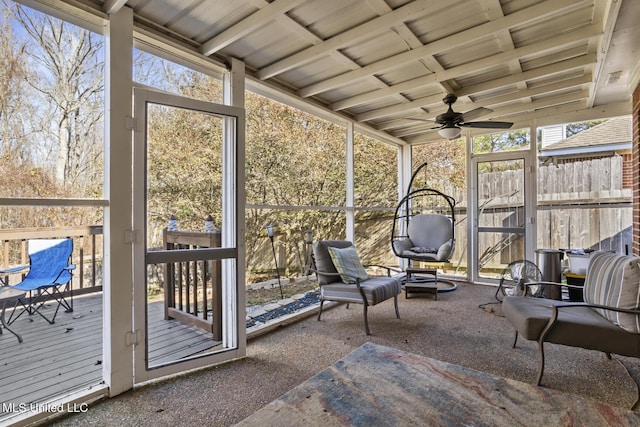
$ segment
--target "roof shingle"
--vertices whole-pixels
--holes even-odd
[[[591,128],[578,133],[570,137],[548,145],[542,150],[547,153],[550,151],[572,149],[584,147],[591,147],[601,145],[606,145],[626,143],[631,144],[632,140],[632,126],[631,117],[627,116],[625,117],[613,118]]]

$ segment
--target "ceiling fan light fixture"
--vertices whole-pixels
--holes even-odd
[[[459,137],[461,133],[461,129],[459,127],[455,126],[446,126],[438,130],[439,135],[449,140],[458,138]]]

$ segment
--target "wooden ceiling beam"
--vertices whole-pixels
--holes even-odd
[[[591,84],[591,74],[587,74],[583,76],[565,80],[555,83],[517,91],[505,95],[484,99],[466,106],[472,108],[476,108],[508,102],[525,97],[535,96],[569,87],[580,85]],[[359,121],[368,121],[381,118],[387,116],[397,115],[413,109],[432,105],[437,101],[434,96],[429,96],[406,103],[382,108],[359,114],[355,119]],[[444,110],[448,107],[444,106],[431,112],[434,116],[440,111],[444,112]],[[464,108],[464,104],[458,104],[458,108]]]
[[[315,45],[289,56],[257,71],[257,77],[263,80],[271,78],[291,69],[309,62],[336,50],[349,46],[361,40],[366,39],[389,30],[390,27],[394,25],[427,13],[429,9],[429,2],[425,0],[417,0],[379,17],[334,36],[321,43]]]
[[[467,96],[509,85],[517,84],[519,82],[543,77],[588,66],[594,63],[596,58],[595,55],[585,55],[580,57],[558,62],[547,66],[545,66],[500,78],[460,88],[455,93],[459,96]],[[337,111],[355,106],[364,104],[405,91],[435,84],[438,76],[434,73],[433,75],[414,79],[395,85],[340,100],[330,105],[331,110]]]
[[[353,83],[353,81],[398,67],[408,62],[415,61],[426,56],[432,56],[438,53],[469,42],[476,39],[534,21],[538,21],[575,5],[575,0],[548,0],[493,21],[488,22],[469,29],[435,41],[416,49],[401,53],[365,66],[358,70],[347,72],[300,89],[297,94],[302,97],[307,97],[342,86]]]
[[[210,56],[254,30],[277,18],[281,14],[291,9],[306,0],[275,0],[263,8],[250,15],[246,18],[202,44],[200,51],[203,55]]]
[[[116,14],[127,2],[127,0],[106,0],[104,3],[103,7],[103,11],[108,14]]]
[[[522,81],[526,85],[528,81],[550,76],[561,73],[569,72],[573,70],[582,69],[592,67],[596,59],[595,55],[591,54],[558,62],[553,64],[525,71],[489,81],[463,87],[457,92],[463,95],[467,95],[478,94],[483,92],[501,88],[505,86],[515,85]]]

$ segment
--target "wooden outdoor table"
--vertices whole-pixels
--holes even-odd
[[[0,334],[2,334],[2,328],[6,329],[18,338],[19,343],[22,343],[23,339],[20,335],[8,327],[5,319],[5,315],[6,309],[8,304],[15,303],[19,299],[25,296],[25,292],[11,287],[5,286],[0,286]]]
[[[447,427],[470,426],[615,426],[640,426],[640,413],[612,406],[583,396],[565,393],[487,373],[368,342],[237,424],[238,427],[320,426],[440,426]]]
[[[433,268],[423,268],[411,267],[406,269],[405,297],[408,298],[410,293],[420,293],[432,295],[437,300],[438,287],[437,282],[437,269]],[[421,282],[422,281],[412,282],[412,277],[421,276],[426,275],[433,276],[433,281]]]

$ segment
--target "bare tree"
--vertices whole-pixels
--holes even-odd
[[[19,164],[26,161],[29,151],[21,144],[23,132],[23,119],[28,116],[29,107],[25,100],[25,90],[24,86],[25,72],[25,45],[18,43],[11,27],[9,18],[10,14],[7,9],[3,9],[2,20],[0,24],[0,157],[11,157],[12,162]]]
[[[41,98],[42,106],[49,106],[41,109],[38,131],[43,138],[52,142],[49,152],[43,153],[55,166],[55,176],[58,184],[68,188],[83,188],[101,181],[102,168],[94,165],[101,164],[102,148],[103,89],[104,85],[103,74],[102,37],[52,17],[33,12],[17,4],[15,17],[31,39],[27,50],[30,68],[26,76],[27,81]]]

